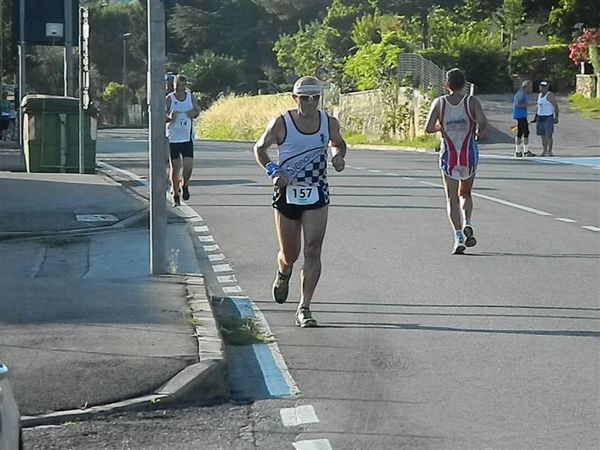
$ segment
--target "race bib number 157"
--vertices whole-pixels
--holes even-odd
[[[310,205],[315,204],[319,200],[319,196],[318,187],[316,186],[289,185],[286,189],[286,199],[288,204],[305,205]]]

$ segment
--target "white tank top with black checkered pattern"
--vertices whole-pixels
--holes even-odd
[[[329,197],[326,171],[327,167],[327,151],[329,140],[329,118],[325,112],[319,111],[320,121],[318,130],[314,133],[309,134],[301,132],[297,127],[289,111],[283,115],[286,131],[284,141],[278,145],[278,164],[285,173],[292,184],[310,185],[314,186],[320,185],[327,201]]]

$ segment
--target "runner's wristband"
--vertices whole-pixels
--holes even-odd
[[[269,177],[274,178],[276,177],[280,170],[279,166],[272,162],[270,162],[266,164],[265,168],[266,172]]]

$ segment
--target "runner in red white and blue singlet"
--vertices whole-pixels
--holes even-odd
[[[442,140],[440,150],[440,168],[444,174],[453,179],[469,179],[475,172],[477,167],[479,155],[477,144],[475,139],[476,123],[470,109],[470,95],[465,95],[455,106],[448,101],[448,96],[440,97],[440,122],[442,130]]]

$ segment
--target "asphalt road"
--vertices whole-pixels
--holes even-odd
[[[482,145],[482,159],[476,185],[474,224],[479,244],[464,256],[451,256],[452,237],[434,154],[397,151],[353,150],[347,156],[347,169],[340,174],[330,172],[332,203],[323,257],[323,273],[312,308],[322,327],[303,331],[292,326],[301,260],[297,265],[289,302],[281,307],[270,300],[270,287],[275,270],[276,241],[272,221],[269,180],[254,163],[250,144],[198,142],[189,205],[204,218],[245,293],[260,307],[273,332],[289,371],[301,391],[298,399],[256,401],[240,416],[234,407],[211,409],[233,441],[209,440],[205,448],[292,448],[292,441],[326,439],[332,449],[595,449],[600,439],[600,363],[598,341],[600,337],[600,171],[594,166],[583,166],[552,160],[513,160],[511,145],[496,138]],[[114,132],[98,145],[99,158],[146,177],[143,134]],[[296,428],[282,428],[278,410],[291,405],[312,406],[319,421]],[[99,433],[96,423],[79,425],[71,431],[30,430],[33,441],[69,434]],[[599,157],[594,135],[581,132],[579,142],[572,140],[573,156]],[[167,413],[167,424],[182,420],[193,429],[196,416],[211,415],[210,408]],[[145,422],[134,422],[140,440],[128,437],[126,448],[168,448],[141,444]],[[215,277],[207,277],[214,295],[222,295]],[[109,422],[105,435],[113,434],[118,422]],[[577,119],[564,113],[561,122],[577,123]],[[185,433],[215,433],[211,428]],[[106,443],[123,443],[123,435]],[[244,442],[244,431],[253,438]]]

